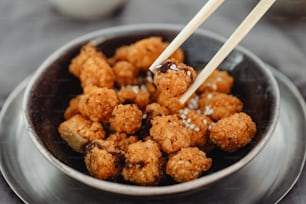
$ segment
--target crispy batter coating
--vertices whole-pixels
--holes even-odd
[[[107,138],[106,140],[109,141],[113,141],[117,149],[121,150],[126,153],[129,145],[138,141],[138,137],[136,136],[129,136],[125,133],[121,133],[115,132],[117,133],[110,134]]]
[[[255,135],[256,131],[256,125],[252,120],[250,116],[245,113],[241,112],[220,120],[216,123],[215,123],[210,132],[210,140],[214,143],[221,149],[229,152],[233,152],[244,146],[248,144]]]
[[[168,115],[166,116],[158,116],[154,118],[151,122],[152,123],[152,127],[150,129],[150,134],[153,138],[154,140],[158,142],[164,152],[169,153],[175,152],[179,150],[184,147],[189,147],[191,142],[190,134],[188,134],[188,130],[178,116],[179,115]]]
[[[84,90],[84,94],[82,94],[79,103],[79,109],[81,114],[89,118],[93,121],[99,121],[104,123],[108,123],[109,118],[115,106],[119,104],[119,101],[116,94],[114,90],[106,88],[90,87],[88,87],[88,88]]]
[[[73,116],[59,125],[58,130],[62,139],[66,141],[68,144],[74,151],[82,153],[84,145],[90,141],[92,141],[96,139],[104,139],[105,135],[105,132],[102,125],[101,124],[97,122],[93,122],[85,118],[79,114]]]
[[[80,113],[79,110],[78,106],[80,99],[80,95],[79,95],[75,97],[70,100],[69,104],[64,113],[64,117],[66,120],[72,117],[72,116],[77,114]]]
[[[130,62],[134,65],[139,69],[147,70],[148,68],[162,52],[166,47],[167,47],[168,43],[162,42],[162,38],[160,37],[150,37],[138,41],[128,46],[124,46],[117,49],[113,58],[112,61],[125,60]],[[178,49],[170,58],[172,58],[176,59],[181,62],[184,60],[184,56],[182,50]]]
[[[166,107],[169,111],[169,112],[173,114],[177,113],[180,109],[184,108],[185,105],[183,104],[179,101],[179,97],[170,97],[169,99],[168,95],[164,94],[165,93],[160,93],[157,99],[157,102],[162,106]]]
[[[125,104],[128,103],[135,103],[138,107],[142,109],[143,108],[150,102],[150,95],[145,86],[141,86],[135,85],[132,86],[130,85],[126,86],[123,86],[117,93],[119,99],[121,103]]]
[[[151,123],[151,120],[158,116],[164,116],[169,114],[169,113],[168,109],[164,107],[157,103],[152,103],[148,105],[147,104],[145,111],[146,116],[146,120],[150,123]]]
[[[168,60],[162,64],[157,70],[156,68],[156,72],[154,76],[154,83],[159,91],[169,97],[177,97],[185,93],[188,88],[193,82],[196,77],[196,73],[194,69],[191,67],[183,63],[180,63],[174,60]]]
[[[79,78],[83,69],[83,66],[86,61],[91,58],[96,58],[105,59],[105,57],[103,53],[99,52],[93,44],[89,43],[82,47],[80,52],[78,56],[72,59],[71,63],[69,66],[69,72],[73,74],[75,76]]]
[[[212,163],[212,159],[206,157],[206,153],[200,150],[196,147],[187,147],[189,148],[184,148],[182,149],[178,152],[170,156],[170,158],[167,163],[166,166],[166,174],[170,175],[175,181],[180,182],[184,182],[196,179],[197,178],[205,171],[206,171],[211,168]]]
[[[201,111],[197,110],[193,110],[187,108],[179,110],[179,115],[181,119],[186,127],[191,137],[191,142],[190,146],[197,146],[201,147],[202,146],[206,143],[207,139],[208,128],[211,123],[211,119],[203,114]]]
[[[155,185],[159,183],[163,176],[163,161],[162,154],[157,143],[151,140],[144,141],[146,142],[139,141],[128,146],[127,154],[126,152],[125,157],[126,155],[125,165],[122,171],[122,174],[125,180],[141,185]]]
[[[110,66],[106,61],[107,60],[100,58],[96,57],[92,57],[87,59],[87,60],[83,65],[83,69],[80,75],[81,86],[84,88],[88,86],[95,86],[103,88],[103,87],[108,88],[112,88],[114,84],[115,78],[115,76],[113,70]]]
[[[234,81],[233,77],[228,74],[228,72],[216,69],[198,89],[197,91],[200,93],[207,91],[214,91],[229,94],[233,85]]]
[[[118,86],[134,85],[137,84],[137,80],[138,70],[134,65],[127,61],[118,61],[113,67],[114,72],[115,76],[115,80]]]
[[[112,128],[116,131],[122,133],[120,132],[131,134],[135,133],[141,126],[142,122],[142,119],[143,115],[141,110],[134,104],[128,104],[124,105],[120,104],[119,105],[115,107],[112,113],[110,120],[110,124]]]
[[[150,96],[150,102],[156,102],[160,93],[157,89],[153,82],[154,81],[146,81],[144,85],[145,85],[146,89],[148,92]]]
[[[199,101],[199,105],[201,109],[204,113],[215,121],[217,121],[221,119],[229,116],[233,114],[241,111],[243,107],[243,103],[236,97],[231,95],[226,94],[217,92],[204,92],[200,97]]]
[[[105,180],[116,180],[122,169],[124,164],[124,154],[119,150],[117,150],[113,141],[97,140],[90,142],[87,146],[86,144],[86,148],[85,159],[84,157],[85,164],[90,174],[97,178]]]

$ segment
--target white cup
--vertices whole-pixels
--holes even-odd
[[[79,19],[88,20],[96,19],[111,13],[113,11],[124,3],[127,0],[50,0],[51,4],[56,8],[58,9],[58,11],[65,15],[75,18]]]

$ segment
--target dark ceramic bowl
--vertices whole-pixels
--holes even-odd
[[[116,48],[125,44],[129,44],[142,38],[156,35],[161,36],[167,41],[171,41],[183,27],[179,26],[160,24],[152,24],[150,25],[140,25],[126,26],[104,29],[87,35],[72,41],[55,52],[41,65],[32,78],[26,90],[24,101],[24,107],[25,121],[31,138],[41,153],[55,166],[61,171],[71,177],[90,186],[106,191],[121,194],[139,196],[176,194],[197,189],[217,181],[238,171],[258,155],[273,134],[278,120],[279,106],[279,93],[277,84],[273,76],[262,61],[245,49],[239,47],[235,49],[219,68],[227,70],[234,77],[235,81],[232,93],[237,96],[243,101],[245,106],[244,111],[250,115],[257,124],[258,131],[251,143],[244,148],[234,153],[230,154],[215,150],[211,155],[214,161],[212,169],[205,175],[198,179],[181,184],[169,183],[162,186],[145,187],[99,180],[88,175],[84,166],[82,156],[73,152],[60,137],[56,127],[63,121],[63,113],[70,99],[81,92],[80,84],[78,80],[68,73],[68,66],[71,60],[78,54],[80,47],[89,41],[94,41],[97,45],[106,55],[111,56]],[[186,63],[198,67],[207,63],[220,47],[225,40],[212,33],[199,30],[186,41],[182,47],[186,54]]]

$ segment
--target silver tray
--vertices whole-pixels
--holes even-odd
[[[126,203],[142,203],[146,202],[155,203],[224,203],[225,200],[228,203],[277,203],[286,195],[296,182],[302,171],[304,164],[306,153],[306,131],[305,127],[306,121],[306,110],[304,101],[300,94],[290,80],[276,70],[272,69],[280,87],[281,99],[281,104],[280,119],[274,135],[264,149],[256,158],[240,171],[217,183],[192,194],[161,199],[147,198],[126,197],[101,191],[85,185],[66,176],[48,162],[38,151],[31,141],[23,124],[22,105],[22,100],[24,89],[27,84],[28,79],[21,83],[10,95],[2,109],[0,116],[0,153],[1,170],[4,177],[10,187],[23,202],[28,203]]]

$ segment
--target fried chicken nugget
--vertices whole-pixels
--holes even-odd
[[[199,146],[199,147],[203,146],[206,142],[208,138],[208,128],[211,123],[211,119],[203,114],[201,111],[188,109],[189,108],[184,108],[186,109],[182,109],[179,111],[179,115],[189,133],[191,138],[191,142],[190,146]]]
[[[124,46],[119,48],[115,51],[115,55],[113,56],[112,61],[124,60],[130,62],[139,69],[146,70],[149,68],[149,67],[168,45],[168,43],[163,42],[161,37],[147,37],[149,38],[142,39],[128,46]],[[170,58],[172,58],[176,59],[181,62],[184,60],[184,55],[182,50],[178,49]]]
[[[134,183],[141,185],[155,185],[159,183],[163,176],[163,166],[164,162],[163,159],[162,154],[157,143],[151,140],[146,140],[145,142],[139,141],[128,146],[127,152],[125,155],[126,159],[125,161],[125,165],[122,171],[122,174],[125,180]]]
[[[228,152],[234,152],[248,144],[255,135],[256,131],[256,126],[251,117],[245,113],[241,112],[242,113],[237,113],[226,118],[220,120],[214,124],[210,132],[210,140],[214,143],[221,149]]]
[[[89,173],[93,176],[100,179],[107,180],[115,180],[119,176],[124,164],[124,153],[117,149],[113,141],[95,140],[90,143],[86,145],[85,155],[84,159],[86,167]]]
[[[218,92],[204,92],[200,97],[199,101],[199,105],[201,109],[205,114],[206,115],[211,118],[215,121],[217,121],[221,119],[229,116],[233,114],[241,111],[243,107],[243,103],[236,97],[231,95]]]
[[[198,90],[196,91],[200,93],[209,91],[210,92],[215,92],[213,91],[229,94],[233,85],[234,81],[233,77],[229,75],[227,71],[218,70],[216,69],[198,89]]]
[[[157,70],[156,68],[156,72],[154,75],[154,83],[159,91],[169,97],[176,97],[180,96],[184,93],[186,92],[186,91],[193,82],[197,75],[195,70],[191,67],[183,63],[179,63],[178,61],[172,60],[168,60],[162,64]]]
[[[151,120],[158,116],[162,116],[170,114],[169,113],[168,109],[164,107],[157,103],[152,103],[148,105],[147,104],[145,111],[146,117],[146,121],[147,119],[148,123],[151,123]]]
[[[134,85],[137,84],[137,80],[138,70],[134,65],[127,61],[120,61],[114,64],[113,68],[115,76],[115,80],[118,86]]]
[[[132,86],[130,85],[126,86],[122,86],[121,88],[117,93],[119,99],[121,103],[125,104],[130,103],[135,103],[138,107],[142,109],[143,108],[150,102],[150,95],[145,86],[141,86],[135,85]]]
[[[83,66],[86,61],[91,58],[99,58],[105,60],[106,58],[102,52],[99,52],[95,46],[94,44],[88,43],[82,47],[80,52],[79,55],[72,59],[71,63],[69,66],[69,72],[73,74],[75,76],[79,78],[83,70]]]
[[[169,97],[167,94],[161,93],[158,95],[157,101],[160,105],[166,107],[169,111],[169,113],[174,114],[176,113],[181,109],[185,107],[186,106],[179,101],[179,97]]]
[[[118,149],[124,151],[122,152],[127,152],[128,147],[129,145],[134,143],[138,141],[138,137],[136,136],[129,136],[125,133],[121,133],[115,132],[117,133],[110,134],[107,138],[106,140],[109,141],[113,141],[115,145]]]
[[[91,141],[98,139],[104,139],[105,135],[105,132],[102,125],[101,124],[97,122],[93,122],[85,118],[79,114],[76,114],[67,120],[63,122],[59,125],[58,130],[62,139],[66,141],[71,148],[77,152],[83,153],[83,149],[84,145]]]
[[[170,153],[175,152],[179,150],[184,147],[189,147],[191,142],[190,134],[188,134],[188,131],[182,121],[182,120],[179,119],[178,115],[168,115],[166,116],[158,116],[154,118],[151,122],[152,123],[152,127],[150,129],[150,134],[155,141],[157,141],[163,151],[169,154]]]
[[[113,87],[115,80],[115,76],[113,70],[110,66],[106,61],[105,59],[98,57],[90,57],[83,65],[83,69],[80,75],[81,86],[84,88],[88,86],[95,86],[103,88],[103,87],[108,88],[113,88]]]
[[[205,171],[209,170],[212,164],[212,159],[206,157],[206,153],[200,150],[196,147],[186,147],[188,148],[183,148],[178,152],[170,156],[170,157],[166,165],[166,174],[170,175],[175,181],[180,182],[185,182],[196,179],[197,178]]]
[[[89,118],[93,121],[107,123],[109,122],[109,117],[110,117],[113,110],[119,103],[119,101],[116,94],[114,90],[106,88],[90,87],[89,87],[84,90],[84,92],[81,96],[79,103],[79,109],[81,114]]]
[[[80,113],[79,110],[78,106],[80,99],[80,95],[77,96],[73,98],[69,101],[69,104],[64,113],[64,117],[66,120],[79,113]]]
[[[141,127],[143,114],[141,110],[134,104],[128,104],[124,105],[120,104],[116,106],[112,112],[109,122],[110,122],[110,126],[116,131],[122,133],[132,134],[134,133]]]

